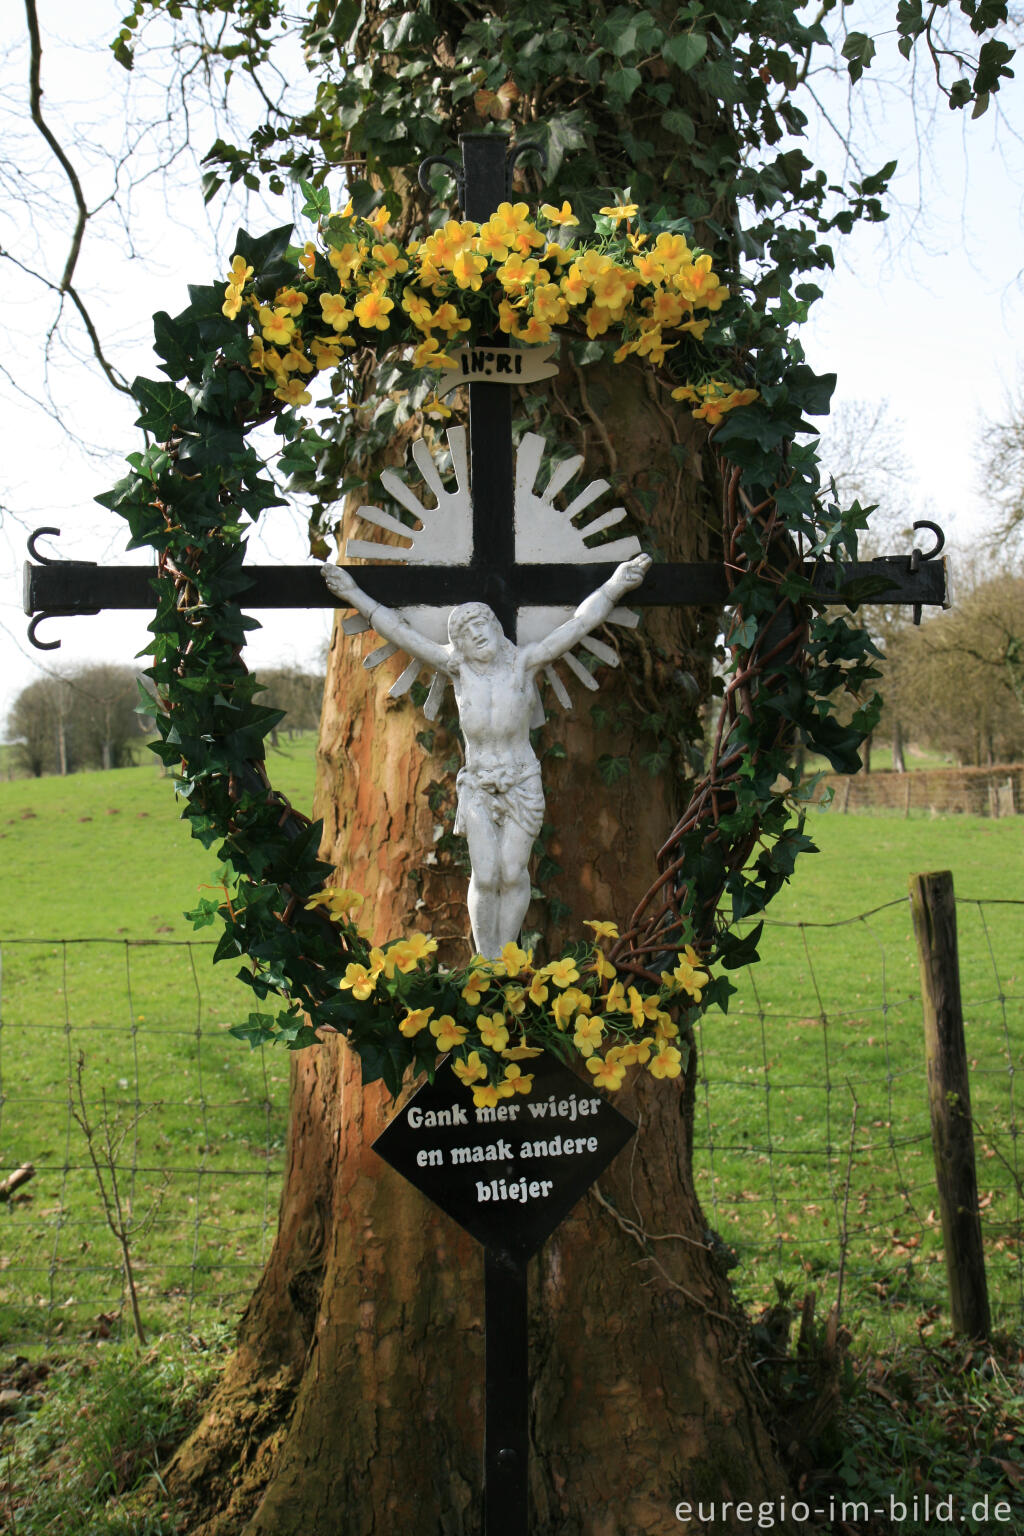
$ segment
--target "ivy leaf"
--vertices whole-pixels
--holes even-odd
[[[786,424],[756,402],[750,406],[727,415],[715,432],[715,442],[722,446],[728,445],[728,456],[732,462],[742,467],[752,466],[760,462],[760,456],[753,456],[744,450],[746,444],[753,444],[766,453],[775,450],[787,437]]]
[[[193,326],[201,344],[197,351],[227,346],[244,334],[244,330],[235,322],[227,319],[222,312],[224,297],[224,285],[189,285],[188,289],[190,301],[189,307],[174,319],[176,324]]]
[[[374,1040],[360,1040],[357,1045],[360,1061],[360,1069],[361,1081],[367,1085],[382,1078],[385,1058],[382,1050]]]
[[[558,174],[567,155],[586,146],[586,117],[582,110],[578,108],[565,113],[555,114],[536,126],[540,130],[537,136],[547,155],[547,173],[552,181]]]
[[[816,720],[806,732],[806,741],[811,750],[827,758],[834,772],[841,774],[854,774],[862,767],[859,749],[863,739],[862,733],[852,726],[842,726],[834,716],[829,715]]]
[[[202,897],[196,908],[186,911],[183,915],[192,922],[193,930],[212,925],[220,913],[220,902],[215,899]]]
[[[922,0],[899,0],[897,11],[897,28],[900,39],[898,45],[899,51],[905,58],[909,58],[917,38],[926,28],[927,24],[923,13]]]
[[[980,49],[974,85],[979,101],[990,92],[998,91],[1000,78],[1013,78],[1013,71],[1006,67],[1014,55],[1014,50],[1000,39],[990,39]]]
[[[316,187],[304,180],[300,179],[299,186],[306,200],[301,211],[304,217],[313,220],[329,216],[331,209],[331,198],[330,193],[326,186]]]
[[[607,72],[604,82],[608,95],[623,105],[628,103],[642,84],[642,78],[638,69],[631,67],[621,67]]]
[[[288,476],[311,476],[315,473],[318,456],[312,445],[300,439],[287,447],[279,461],[279,467],[282,474]]]
[[[312,1027],[300,1020],[296,1019],[281,1028],[278,1033],[277,1038],[287,1045],[289,1050],[300,1050],[319,1043],[319,1038]],[[396,1088],[393,1093],[397,1096]]]
[[[768,896],[760,883],[740,877],[733,877],[727,886],[732,898],[732,919],[734,923],[764,909]]]
[[[662,49],[663,57],[683,71],[690,71],[705,57],[708,47],[707,37],[703,33],[691,32],[667,40]]]
[[[283,262],[290,244],[294,227],[290,224],[275,229],[262,236],[255,238],[240,228],[236,235],[234,253],[242,256],[258,275]]]
[[[614,756],[610,754],[603,754],[598,757],[596,764],[600,778],[605,785],[610,787],[629,774],[630,765],[628,756]]]
[[[764,924],[762,920],[755,924],[748,934],[742,938],[729,932],[722,932],[718,937],[718,950],[723,968],[729,970],[752,964],[759,960],[758,947]]]
[[[194,414],[191,401],[173,382],[152,380],[139,376],[132,383],[132,394],[142,410],[136,425],[151,433],[161,442],[171,437],[176,430],[194,425]]]
[[[201,186],[204,204],[209,204],[224,185],[224,180],[213,171],[202,172],[201,181]]]
[[[160,311],[153,316],[154,332],[154,350],[165,360],[161,366],[171,379],[179,379],[187,375],[195,347],[190,346],[189,328],[178,320],[173,320],[166,312]]]
[[[842,49],[842,57],[848,61],[848,72],[852,82],[858,81],[871,63],[875,55],[876,47],[873,39],[865,33],[852,32],[847,36]]]
[[[786,375],[787,398],[802,413],[816,416],[829,414],[831,401],[837,382],[837,375],[833,373],[818,375],[809,366],[801,364],[789,370]]]
[[[322,54],[344,51],[358,23],[362,9],[360,0],[338,0],[327,24],[310,33],[305,40],[306,49],[315,49]]]
[[[248,1042],[252,1051],[274,1040],[275,1031],[275,1020],[273,1015],[250,1012],[246,1023],[229,1026],[228,1032],[237,1039]]]
[[[641,764],[647,771],[651,777],[655,777],[664,772],[671,762],[671,750],[666,746],[662,746],[657,749],[640,757]]]
[[[961,0],[961,9],[971,17],[971,29],[978,35],[1008,21],[1008,7],[1004,0]]]
[[[680,138],[686,143],[690,144],[695,141],[696,132],[693,120],[686,112],[678,109],[672,109],[663,113],[661,119],[662,128]]]
[[[740,649],[749,649],[753,644],[758,632],[758,620],[756,616],[749,615],[728,632],[728,646]]]
[[[240,431],[236,428],[218,425],[217,427],[209,427],[198,436],[190,436],[182,445],[179,451],[179,462],[188,464],[192,469],[222,469],[244,460],[246,452]]]

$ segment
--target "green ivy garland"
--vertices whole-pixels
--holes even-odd
[[[712,1001],[726,1002],[730,983],[708,971],[756,960],[756,937],[739,939],[730,922],[762,909],[810,842],[794,819],[792,747],[797,739],[848,771],[878,709],[872,700],[844,727],[836,721],[836,691],[858,695],[874,673],[870,638],[845,620],[813,614],[814,594],[802,571],[802,554],[835,559],[855,557],[860,508],[845,513],[822,499],[813,451],[791,446],[808,413],[825,410],[832,382],[814,377],[786,330],[787,313],[759,314],[723,289],[697,324],[690,305],[656,326],[642,286],[607,325],[576,325],[548,293],[551,323],[569,327],[568,344],[584,362],[618,351],[647,352],[696,410],[716,424],[716,442],[726,461],[735,609],[730,631],[735,702],[711,774],[724,762],[728,778],[700,789],[709,807],[675,829],[667,871],[654,885],[662,904],[620,938],[614,925],[598,917],[594,935],[542,966],[512,945],[500,963],[443,971],[427,935],[412,935],[376,951],[359,928],[358,896],[324,885],[333,872],[317,856],[321,830],[274,792],[265,772],[263,742],[281,715],[261,705],[243,661],[246,526],[283,501],[248,433],[271,420],[282,441],[280,470],[303,480],[327,439],[297,412],[319,343],[332,353],[334,398],[345,390],[345,372],[388,352],[389,385],[408,384],[410,411],[427,403],[421,364],[438,362],[441,348],[411,306],[383,297],[409,293],[397,247],[375,251],[360,274],[346,249],[362,215],[351,209],[333,218],[307,187],[324,239],[299,251],[280,230],[256,240],[240,232],[228,283],[193,289],[182,314],[155,316],[156,345],[167,381],[136,380],[141,425],[156,443],[129,458],[131,473],[99,501],[128,520],[134,546],[154,546],[159,556],[149,676],[158,703],[159,756],[180,770],[179,787],[192,833],[229,865],[222,899],[201,900],[194,922],[224,924],[214,959],[242,959],[241,975],[262,1002],[274,994],[288,1002],[277,1014],[257,1009],[233,1032],[251,1042],[306,1046],[325,1030],[342,1033],[361,1057],[364,1081],[381,1078],[395,1094],[408,1070],[432,1072],[439,1050],[448,1050],[481,1101],[530,1088],[520,1063],[541,1049],[583,1057],[598,1086],[618,1087],[631,1063],[646,1064],[656,1077],[679,1074],[688,1023]],[[611,293],[615,274],[663,240],[686,244],[693,231],[681,221],[642,223],[622,199],[579,252]],[[439,273],[432,301],[440,311],[453,285],[464,292],[469,341],[489,332],[503,298],[490,270],[464,263]],[[350,353],[330,338],[347,338],[346,283],[366,300]],[[552,289],[570,257],[547,247],[533,289]],[[314,302],[331,330],[295,344],[297,317]],[[786,644],[771,642],[782,610],[802,615]],[[421,349],[418,365],[393,357],[392,348],[413,338]],[[513,335],[537,319],[533,292],[529,317],[505,315]],[[383,213],[366,218],[384,248]]]

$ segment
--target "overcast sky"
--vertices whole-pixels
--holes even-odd
[[[1002,415],[1017,377],[1021,320],[1021,197],[1024,184],[1019,91],[975,123],[945,107],[912,109],[905,66],[893,57],[901,88],[886,88],[884,47],[877,78],[862,98],[869,111],[857,134],[866,170],[898,157],[897,208],[888,224],[862,228],[836,248],[840,261],[804,335],[810,361],[818,371],[839,373],[838,401],[887,399],[910,465],[913,510],[938,519],[962,545],[978,540],[990,519],[978,481],[975,451],[983,424]],[[120,473],[124,453],[137,446],[132,406],[104,383],[78,337],[43,346],[56,312],[54,295],[3,261],[6,348],[0,358],[5,445],[0,476],[0,722],[18,690],[47,667],[98,660],[130,661],[146,642],[145,615],[44,621],[40,636],[64,640],[60,652],[37,653],[27,644],[19,586],[26,531],[45,523],[62,528],[60,542],[42,546],[63,558],[123,560],[124,525],[91,503]],[[133,192],[114,191],[109,153],[126,139],[125,121],[154,122],[165,106],[156,89],[115,65],[106,46],[125,9],[123,0],[42,0],[44,108],[83,178],[89,205],[107,204],[87,233],[75,280],[89,302],[111,358],[128,378],[156,372],[149,341],[151,313],[184,307],[186,283],[218,276],[230,257],[238,221],[258,230],[290,218],[290,209],[208,212],[202,202],[195,163],[186,157]],[[0,246],[26,265],[59,281],[74,219],[66,185],[45,144],[26,121],[28,53],[21,7],[5,8],[0,115],[8,167],[0,173]],[[249,665],[312,661],[329,632],[326,612],[307,615],[263,615],[265,628],[250,644]],[[305,557],[301,520],[276,516],[274,533],[257,558],[294,562]],[[827,125],[816,147],[837,174],[844,170],[844,151]],[[819,80],[829,115],[839,124],[846,106],[843,86]],[[154,168],[169,152],[154,129],[139,150]],[[192,134],[201,151],[213,136],[213,124],[199,120]],[[926,102],[935,96],[922,69],[917,95]],[[875,3],[854,7],[869,23]]]

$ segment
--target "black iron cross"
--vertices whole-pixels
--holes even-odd
[[[468,385],[473,532],[472,558],[467,566],[388,565],[360,567],[359,583],[370,598],[394,608],[409,605],[449,606],[471,601],[488,602],[510,638],[515,639],[516,613],[521,606],[576,606],[614,572],[613,563],[519,565],[515,556],[514,493],[514,451],[511,426],[512,393],[504,383],[473,382]],[[144,566],[105,567],[86,562],[49,559],[35,548],[37,538],[60,530],[39,528],[28,541],[32,561],[25,565],[24,606],[31,619],[28,638],[39,649],[56,649],[61,642],[39,640],[36,630],[44,618],[153,607],[152,569]],[[824,602],[846,604],[842,588],[872,577],[880,584],[873,601],[920,606],[948,605],[946,561],[937,559],[943,539],[934,524],[919,522],[938,534],[934,549],[844,564],[806,562],[805,573]],[[503,134],[465,134],[461,139],[462,165],[435,156],[420,169],[422,183],[431,164],[442,163],[456,175],[465,217],[483,223],[509,193],[512,165],[518,156],[539,146],[521,145],[509,155]],[[729,588],[723,565],[710,562],[667,562],[652,566],[641,587],[629,593],[629,605],[715,606],[728,600]],[[246,566],[250,586],[246,606],[253,609],[338,607],[314,565]],[[499,334],[488,345],[508,344]]]
[[[359,583],[370,598],[394,608],[408,605],[449,606],[477,600],[488,603],[513,641],[519,607],[526,606],[576,606],[614,572],[613,563],[520,565],[516,560],[514,507],[515,481],[511,390],[504,384],[475,381],[468,385],[473,546],[469,565],[360,566]],[[487,1368],[485,1440],[485,1536],[525,1536],[527,1525],[527,1402],[526,1260],[487,1243],[485,1273],[485,1341]],[[26,564],[24,596],[31,642],[41,649],[55,649],[61,642],[40,640],[35,632],[42,618],[153,607],[152,571],[145,567],[105,568],[91,563],[47,559],[35,549],[37,538],[60,530],[40,528],[28,542],[33,561]],[[934,524],[918,524],[933,529],[938,538],[933,550],[843,565],[806,562],[805,573],[824,602],[846,604],[843,586],[876,577],[874,600],[911,605],[947,605],[947,578],[941,534]],[[535,145],[522,145],[510,154],[501,133],[464,135],[460,140],[462,164],[434,156],[421,167],[420,184],[429,189],[426,172],[438,162],[455,174],[465,218],[483,223],[509,194],[513,161]],[[651,567],[641,587],[629,593],[630,605],[716,605],[728,600],[729,586],[722,564],[668,562]],[[246,567],[249,584],[247,607],[255,609],[339,607],[323,581],[318,566]],[[507,345],[507,337],[495,336],[488,347]]]

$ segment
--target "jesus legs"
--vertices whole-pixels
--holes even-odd
[[[505,943],[518,941],[531,897],[531,885],[528,866],[534,839],[532,834],[523,830],[516,822],[508,818],[500,829],[501,890],[499,900],[499,925],[502,937],[498,953]]]
[[[487,958],[497,958],[505,944],[518,939],[530,899],[528,864],[533,838],[508,817],[499,824],[483,804],[465,807],[464,820],[472,872],[468,892],[468,908],[476,952]]]
[[[504,941],[499,939],[501,891],[500,875],[501,867],[499,829],[485,807],[476,804],[459,808],[467,839],[471,869],[467,900],[475,952],[487,958],[497,958]]]

